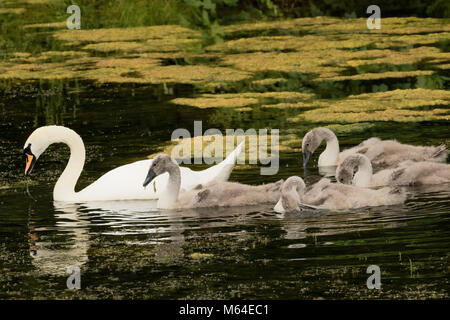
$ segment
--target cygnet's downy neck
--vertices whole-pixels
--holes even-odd
[[[305,187],[304,181],[297,177],[289,177],[284,183],[281,189],[281,195],[280,199],[276,205],[274,209],[277,212],[281,213],[298,211],[301,203],[301,196],[303,195]]]
[[[352,184],[359,187],[364,187],[364,188],[369,186],[372,178],[373,172],[372,166],[370,161],[367,157],[363,156],[359,156],[358,169],[354,176],[352,180]]]
[[[319,157],[318,164],[320,166],[334,166],[337,164],[337,160],[339,155],[339,143],[337,138],[335,134],[330,130],[326,128],[317,129],[317,133],[320,139],[326,141],[326,147]]]
[[[170,163],[166,168],[169,175],[168,182],[164,192],[161,195],[159,199],[157,204],[158,208],[172,208],[177,201],[180,189],[181,183],[181,174],[180,169],[178,165],[174,163]]]

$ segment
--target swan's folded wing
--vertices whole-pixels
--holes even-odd
[[[168,180],[168,174],[165,173],[155,178],[146,189],[142,185],[153,159],[147,159],[118,167],[106,173],[86,188],[77,193],[77,201],[107,200],[128,200],[151,199],[158,199],[160,195],[164,190]],[[220,163],[205,170],[199,171],[194,171],[185,167],[180,167],[181,175],[181,188],[187,191],[191,190],[200,184],[205,184],[217,180],[226,181],[229,177],[243,146],[243,141],[225,160]]]
[[[101,201],[118,200],[131,200],[158,199],[162,191],[164,191],[168,181],[168,172],[157,176],[145,189],[142,184],[153,159],[148,159],[121,166],[106,173],[86,188],[77,193],[78,200],[83,201],[88,201],[97,200]],[[181,189],[189,190],[193,187],[199,184],[198,178],[194,175],[191,169],[184,167],[180,167],[182,181],[181,185]]]

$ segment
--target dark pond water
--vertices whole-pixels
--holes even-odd
[[[0,104],[0,299],[56,298],[125,299],[181,299],[264,298],[271,299],[414,298],[449,298],[450,190],[449,185],[408,190],[411,196],[404,205],[343,212],[311,212],[302,216],[292,215],[282,216],[273,212],[270,206],[245,208],[189,210],[178,212],[160,211],[150,208],[155,204],[143,201],[125,201],[63,205],[52,202],[52,189],[68,158],[68,147],[53,144],[40,158],[29,180],[23,176],[22,148],[27,136],[38,126],[56,123],[71,127],[82,136],[87,150],[87,161],[77,188],[84,187],[112,168],[146,157],[157,150],[158,146],[169,139],[174,128],[186,128],[193,132],[193,120],[203,120],[203,128],[288,128],[284,120],[289,110],[273,113],[269,110],[257,110],[243,114],[236,111],[217,111],[174,106],[166,102],[175,97],[165,95],[162,87],[98,86],[88,83],[21,84],[3,94]],[[448,122],[426,123],[383,123],[355,135],[339,135],[342,147],[353,145],[368,137],[396,138],[405,143],[438,144],[449,137]],[[260,176],[258,166],[234,171],[230,180],[254,184],[273,181],[293,175],[303,175],[300,154],[281,151],[280,170],[276,176]],[[377,264],[381,270],[381,290],[368,290],[366,268]],[[81,290],[68,290],[66,269],[70,266],[79,266],[81,270]],[[190,96],[193,92],[190,86],[175,86],[175,96]],[[317,179],[317,169],[311,167],[309,180]],[[313,126],[305,124],[304,133]]]

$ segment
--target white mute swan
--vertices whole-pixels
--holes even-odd
[[[219,181],[215,181],[205,184],[200,184],[192,190],[188,191],[180,192],[180,185],[183,180],[180,173],[180,168],[175,160],[166,154],[161,154],[156,157],[151,164],[143,185],[145,187],[161,174],[169,173],[169,181],[166,185],[165,189],[158,200],[157,207],[163,209],[197,208],[206,207],[221,207],[244,206],[268,203],[274,204],[280,197],[280,191],[283,180],[273,183],[258,186],[254,186],[231,182]]]
[[[442,163],[428,162],[424,161],[420,162],[416,162],[408,160],[401,163],[394,169],[384,169],[373,175],[372,165],[370,161],[366,156],[358,154],[347,156],[338,167],[336,171],[336,177],[338,182],[345,184],[352,184],[359,187],[374,187],[390,185],[416,185],[433,184],[450,183],[450,165]]]
[[[340,164],[348,155],[358,153],[366,155],[372,162],[373,168],[388,167],[392,167],[406,160],[423,161],[446,162],[448,151],[444,145],[436,146],[414,146],[400,143],[394,140],[382,140],[373,137],[364,141],[357,146],[340,152],[338,139],[334,133],[328,128],[319,127],[308,132],[304,137],[302,141],[303,164],[305,168],[310,158],[310,157],[323,141],[326,140],[326,149],[319,155],[318,163],[318,167],[336,166]]]
[[[281,190],[281,196],[274,209],[277,213],[296,212],[300,212],[302,205],[312,206],[319,209],[336,210],[352,209],[364,207],[400,204],[406,200],[406,194],[401,190],[397,188],[393,189],[388,187],[376,190],[361,188],[349,185],[331,183],[329,179],[324,178],[312,186],[310,190],[306,190],[304,180],[297,176],[292,176],[285,181]]]
[[[155,180],[151,190],[144,190],[141,186],[141,178],[146,174],[153,159],[148,159],[134,162],[114,169],[103,175],[97,180],[79,192],[75,192],[75,186],[85,163],[85,149],[82,139],[74,130],[61,126],[45,126],[37,129],[29,136],[24,146],[24,155],[26,162],[25,175],[29,175],[40,155],[53,143],[66,143],[70,149],[70,156],[67,166],[56,183],[53,192],[53,200],[70,202],[87,201],[156,199],[161,196],[168,179],[168,175],[162,175]],[[213,181],[227,181],[242,149],[243,141],[225,160],[218,164],[202,171],[193,171],[186,167],[181,167],[182,189],[189,190],[200,183],[204,184]]]

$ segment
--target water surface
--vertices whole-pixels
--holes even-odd
[[[232,117],[220,117],[215,110],[176,106],[167,102],[175,97],[195,94],[190,86],[174,86],[174,95],[165,95],[162,86],[99,86],[87,82],[31,85],[28,91],[19,93],[3,92],[0,107],[0,256],[0,299],[58,299],[62,298],[105,299],[284,299],[449,298],[450,190],[448,185],[408,189],[409,199],[404,205],[339,212],[306,212],[302,215],[279,215],[273,212],[271,206],[173,211],[157,211],[152,201],[127,201],[63,204],[52,201],[52,189],[68,158],[69,149],[62,145],[52,145],[40,158],[30,179],[23,176],[22,148],[27,137],[38,126],[55,123],[70,126],[82,136],[87,149],[87,160],[77,188],[83,187],[117,166],[141,159],[157,151],[176,128],[185,128],[193,132],[193,120],[203,120],[203,128],[293,128],[306,130],[313,125],[287,124],[283,119],[284,115],[265,111],[245,113],[230,111]],[[449,137],[448,122],[381,123],[356,134],[340,134],[342,147],[353,145],[368,137],[396,138],[405,143],[438,144]],[[275,176],[259,176],[259,166],[236,168],[230,180],[254,184],[267,183],[296,174],[303,176],[301,154],[281,151],[279,173]],[[66,268],[72,265],[81,267],[81,290],[71,291],[66,288]],[[377,264],[381,269],[382,290],[368,290],[366,268]],[[318,180],[317,153],[311,162],[307,182]],[[205,165],[195,165],[193,169],[203,169]]]

